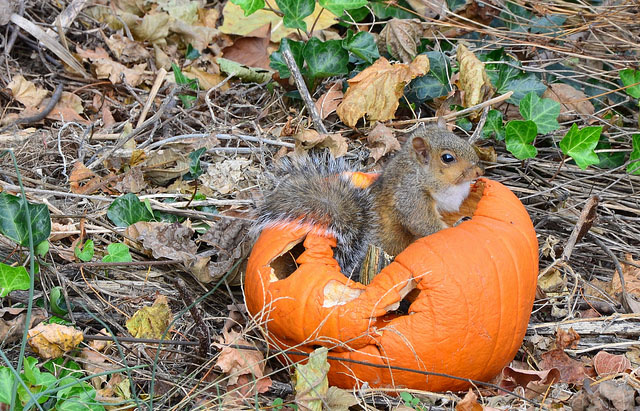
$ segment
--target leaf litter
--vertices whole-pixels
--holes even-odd
[[[257,321],[229,308],[242,300],[242,258],[250,251],[249,229],[252,206],[269,187],[263,173],[274,158],[323,147],[362,168],[379,168],[399,146],[404,130],[393,122],[450,113],[479,104],[494,95],[514,91],[514,98],[493,108],[485,126],[496,138],[476,141],[490,163],[487,176],[507,184],[522,199],[536,227],[541,249],[539,289],[525,340],[513,363],[504,368],[497,384],[549,408],[630,410],[637,406],[639,395],[638,313],[624,313],[624,296],[640,302],[638,256],[640,207],[638,175],[631,172],[639,156],[637,88],[638,71],[637,10],[618,2],[615,14],[601,20],[609,5],[591,5],[591,15],[568,3],[546,2],[530,5],[507,2],[504,10],[478,2],[408,2],[428,20],[421,21],[397,8],[372,6],[379,24],[360,28],[377,34],[381,59],[366,69],[352,52],[354,77],[338,75],[317,78],[307,86],[329,133],[314,131],[308,112],[296,98],[293,83],[266,84],[273,72],[268,56],[275,52],[284,36],[300,41],[298,30],[284,27],[281,17],[264,9],[248,16],[234,3],[97,1],[59,27],[56,19],[68,4],[25,2],[25,17],[65,33],[55,37],[91,75],[86,80],[58,61],[48,45],[38,52],[38,39],[22,35],[1,55],[2,111],[0,148],[13,148],[29,202],[46,205],[51,215],[50,245],[36,280],[36,301],[47,308],[48,284],[64,286],[77,328],[90,340],[102,327],[78,307],[86,306],[120,337],[156,338],[177,315],[157,366],[156,403],[159,409],[198,404],[224,404],[236,408],[296,403],[345,409],[360,401],[377,407],[382,393],[366,386],[355,394],[330,387],[317,398],[292,383],[292,371],[269,354]],[[457,404],[459,409],[523,408],[526,402],[490,387],[451,395],[420,392],[411,397],[424,407]],[[113,363],[153,365],[156,351],[132,349],[136,344],[122,340],[123,357],[111,345],[99,353],[82,348],[87,376],[114,369]],[[25,319],[26,290],[11,287],[0,326],[10,360],[16,361]],[[154,221],[135,223],[144,234],[123,231],[108,216],[107,210],[118,195],[136,194],[139,213]],[[303,21],[323,41],[344,36],[335,15],[318,7]],[[131,382],[120,372],[94,382],[101,396],[114,402],[132,399]],[[596,192],[601,198],[593,228],[573,246],[566,241],[589,197]],[[535,121],[538,135],[522,135],[519,146],[523,156],[535,149],[535,157],[519,160],[509,149],[514,141],[504,127],[512,121]],[[38,349],[42,356],[74,355],[72,337],[58,330]],[[111,245],[130,244],[132,262],[151,265],[98,266]],[[0,235],[2,262],[20,267],[27,255],[13,239]],[[0,169],[0,191],[18,194],[18,175],[5,154]],[[201,159],[203,172],[194,182],[182,179],[191,168],[191,152],[206,146]],[[93,239],[96,252],[81,269],[73,247]],[[61,81],[65,89],[46,116],[23,125],[14,122],[43,112]],[[177,83],[170,64],[175,62],[186,78],[199,81],[196,89]],[[152,373],[138,368],[136,386],[146,395]],[[31,332],[51,315],[39,309],[32,313]],[[168,297],[158,313],[145,310],[161,295]],[[469,40],[463,47],[460,37],[473,32],[484,39],[481,44]],[[194,96],[192,108],[182,107],[175,96]],[[186,311],[197,298],[219,285],[213,294]],[[483,111],[477,108],[471,116],[471,134]],[[397,407],[409,407],[397,397],[384,397]],[[3,10],[3,25],[19,8]],[[443,56],[443,61],[421,57],[425,51]],[[170,74],[155,88],[161,67]],[[114,150],[103,162],[89,167],[97,157]],[[125,323],[132,317],[138,325],[127,333]],[[234,331],[224,329],[228,318],[234,318]],[[466,124],[456,121],[457,132],[463,136]],[[561,259],[566,247],[572,247],[569,260]],[[194,345],[167,345],[172,341],[186,341]],[[403,94],[406,85],[420,93]],[[416,57],[426,63],[410,68]],[[204,345],[206,357],[195,356]],[[600,134],[587,127],[602,127]],[[252,77],[257,83],[238,81]]]

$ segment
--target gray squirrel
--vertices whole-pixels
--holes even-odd
[[[254,232],[284,222],[297,221],[302,224],[308,223],[322,227],[337,240],[334,256],[345,275],[355,280],[370,243],[380,247],[387,253],[395,256],[415,240],[448,227],[439,213],[457,211],[469,193],[470,182],[483,174],[476,152],[469,143],[451,132],[438,128],[421,126],[409,136],[408,141],[388,163],[376,181],[367,188],[358,188],[348,176],[353,171],[344,160],[321,154],[282,160],[276,172],[279,181],[274,190],[266,194],[257,211]]]

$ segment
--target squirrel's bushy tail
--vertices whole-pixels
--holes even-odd
[[[355,187],[345,173],[353,170],[341,159],[336,159],[327,154],[315,154],[295,159],[283,158],[273,175],[276,185],[274,190],[266,194],[257,211],[257,219],[253,230],[257,233],[264,228],[284,222],[298,221],[302,224],[311,224],[322,228],[337,239],[337,246],[334,250],[334,256],[340,265],[344,274],[348,276],[357,277],[359,268],[365,255],[369,242],[373,241],[373,231],[375,215],[372,205],[372,197],[369,190]]]

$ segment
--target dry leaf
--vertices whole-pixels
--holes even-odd
[[[76,223],[70,222],[72,223],[63,224],[52,220],[51,225],[51,232],[49,237],[49,241],[52,242],[60,240],[78,234],[78,228]]]
[[[605,351],[601,351],[597,353],[593,359],[593,364],[598,376],[603,377],[612,374],[622,373],[632,368],[630,360],[623,355],[617,355],[611,354]]]
[[[160,185],[166,185],[171,181],[183,175],[189,171],[189,161],[188,157],[176,150],[170,149],[163,149],[150,153],[144,163],[143,168],[144,176],[155,184]]]
[[[482,405],[477,402],[478,397],[470,387],[469,390],[466,394],[463,400],[457,403],[455,409],[457,411],[482,411],[483,409]]]
[[[142,168],[137,166],[129,169],[122,177],[121,181],[115,184],[114,189],[121,193],[138,193],[148,186],[145,184]]]
[[[108,359],[110,358],[105,355],[88,348],[83,348],[80,352],[79,357],[83,359],[82,363],[82,368],[90,374],[98,374],[118,368]],[[100,375],[102,376],[92,377],[91,380],[92,385],[97,389],[102,388],[104,384],[109,380],[108,375]]]
[[[71,327],[59,324],[41,324],[29,330],[28,335],[28,344],[35,353],[42,358],[47,359],[59,358],[65,353],[77,347],[83,340],[83,335],[81,331]]]
[[[57,120],[65,122],[71,122],[88,123],[89,121],[78,114],[85,112],[82,103],[82,99],[78,96],[72,93],[67,92],[63,92],[61,97],[50,113],[46,116],[48,119]],[[42,103],[44,104],[48,103],[48,99]],[[37,111],[41,111],[40,107]]]
[[[495,163],[497,162],[497,154],[494,146],[490,146],[482,147],[474,145],[473,147],[477,154],[479,158],[482,162]]]
[[[541,360],[538,365],[544,370],[549,370],[555,368],[560,372],[560,381],[567,383],[581,383],[584,379],[589,377],[587,371],[582,363],[571,358],[561,349],[553,349],[541,355]]]
[[[540,371],[519,369],[511,367],[505,367],[502,372],[500,386],[513,392],[519,386],[525,388],[525,395],[529,398],[535,398],[546,392],[549,386],[560,381],[560,371],[556,368]]]
[[[546,293],[556,292],[560,292],[565,288],[566,282],[559,270],[554,268],[549,270],[542,276],[538,278],[538,286]]]
[[[625,283],[625,288],[628,293],[636,297],[636,299],[640,300],[640,268],[627,264],[622,264],[622,270]],[[618,272],[615,272],[610,285],[610,291],[614,294],[622,294],[622,288]],[[625,260],[637,265],[640,264],[640,261],[633,259],[631,254],[625,254]]]
[[[386,23],[379,36],[379,42],[378,47],[382,53],[387,53],[404,63],[409,63],[414,59],[417,54],[417,49],[420,44],[420,38],[422,34],[422,27],[419,19],[402,19],[394,18],[386,22]],[[422,0],[414,0],[419,3]]]
[[[296,33],[296,29],[287,28],[282,23],[282,18],[271,11],[263,9],[257,11],[249,16],[245,16],[243,10],[237,5],[230,2],[226,2],[223,9],[223,25],[219,27],[220,32],[233,35],[245,36],[257,29],[267,24],[271,24],[271,41],[278,44],[282,39],[292,33]],[[316,4],[314,11],[311,15],[303,19],[309,30],[315,23],[314,30],[317,31],[324,30],[337,23],[337,17],[332,13]],[[272,3],[272,5],[277,11],[277,5]]]
[[[564,350],[568,348],[573,349],[577,348],[578,343],[580,339],[579,335],[571,326],[568,331],[560,328],[557,330],[556,337],[556,348]]]
[[[348,150],[348,144],[345,138],[338,133],[326,134],[321,134],[314,130],[310,129],[307,129],[293,135],[296,143],[296,150],[308,150],[314,147],[324,148],[328,148],[333,156],[337,158],[343,156]]]
[[[316,108],[322,119],[324,119],[334,112],[335,112],[338,106],[342,101],[344,95],[342,91],[342,82],[334,82],[331,86],[315,103]]]
[[[326,397],[328,390],[328,381],[327,374],[330,366],[327,360],[327,350],[324,346],[313,351],[310,355],[307,363],[303,365],[299,364],[295,365],[295,389],[296,395],[295,400],[298,407],[305,410],[322,411],[322,400]]]
[[[576,89],[569,85],[564,83],[551,83],[541,97],[553,99],[561,104],[561,111],[558,120],[560,122],[572,120],[578,115],[593,115],[595,111],[593,104],[589,100],[585,93]]]
[[[24,330],[24,326],[26,318],[26,308],[0,308],[0,340],[6,344],[10,344],[22,338]],[[49,317],[43,308],[33,307],[30,320],[29,329]]]
[[[198,247],[191,238],[195,232],[192,229],[179,223],[149,222],[140,221],[127,227],[125,233],[132,238],[141,241],[146,250],[156,259],[161,259],[166,258],[170,260],[183,262],[188,265],[194,260]]]
[[[44,89],[36,87],[35,84],[27,80],[21,75],[17,75],[13,77],[13,80],[6,86],[11,90],[13,97],[27,108],[34,108],[40,105],[49,92]]]
[[[224,374],[228,375],[228,384],[233,385],[238,383],[238,378],[243,375],[253,376],[256,380],[269,377],[264,377],[264,371],[266,363],[262,352],[255,350],[247,350],[235,348],[229,345],[255,346],[243,338],[241,334],[234,331],[224,332],[220,342],[223,344],[216,344],[221,350],[215,364]]]
[[[400,144],[394,135],[394,131],[381,123],[377,123],[373,129],[368,133],[367,140],[369,144],[370,155],[374,160],[376,162],[383,156],[392,151],[396,151],[400,149]]]
[[[462,99],[463,107],[470,107],[478,104],[482,102],[487,88],[491,89],[491,83],[486,73],[483,63],[470,51],[463,45],[463,44],[459,44],[457,51],[457,57],[460,67],[459,74],[460,88],[464,93]]]
[[[341,120],[349,126],[354,127],[359,119],[366,115],[370,121],[384,121],[392,119],[399,104],[399,99],[403,94],[404,86],[415,77],[425,75],[429,69],[429,58],[425,55],[418,55],[411,64],[390,64],[385,58],[381,58],[373,64],[348,81],[349,86],[342,102],[338,107],[337,112]]]
[[[332,411],[349,411],[350,407],[354,406],[358,404],[358,400],[351,391],[349,391],[336,387],[332,386],[328,388],[326,398],[325,400],[327,408]]]
[[[136,338],[146,338],[159,339],[168,337],[165,333],[172,319],[172,314],[168,302],[167,297],[163,295],[159,295],[152,306],[143,307],[134,314],[126,323],[127,330]]]
[[[120,62],[127,63],[133,63],[144,62],[151,57],[150,53],[141,42],[131,40],[127,37],[117,33],[112,35],[105,41],[113,54]]]
[[[190,79],[197,79],[199,87],[204,90],[208,90],[216,86],[223,81],[227,77],[220,74],[212,73],[196,68],[192,66],[190,66],[183,70],[183,74]],[[230,87],[228,82],[223,85],[219,87],[220,91],[227,91]]]
[[[233,45],[226,47],[222,50],[224,58],[231,60],[250,67],[257,67],[269,70],[269,65],[270,61],[268,48],[270,43],[271,25],[272,24],[268,23],[247,36],[238,38],[234,41]]]
[[[257,172],[256,168],[252,165],[252,161],[247,159],[238,157],[234,159],[230,159],[215,163],[207,168],[207,172],[200,176],[200,180],[204,186],[211,188],[221,194],[227,194],[247,187],[251,184],[248,179],[250,175]]]

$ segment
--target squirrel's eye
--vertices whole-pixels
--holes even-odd
[[[450,153],[446,153],[441,156],[441,160],[446,164],[451,163],[455,161],[455,157],[451,154]]]

